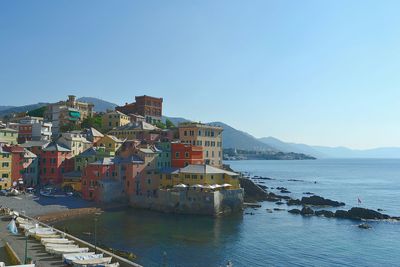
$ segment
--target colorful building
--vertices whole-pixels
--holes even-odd
[[[120,148],[124,142],[124,140],[122,140],[112,135],[107,135],[109,134],[105,135],[95,144],[98,147],[105,147],[106,152],[109,153],[111,154],[109,155],[115,155],[116,153]]]
[[[135,102],[129,104],[127,103],[123,106],[119,106],[114,109],[128,115],[131,114],[137,114],[145,117],[146,122],[154,124],[161,121],[162,115],[162,108],[163,98],[159,98],[144,95],[144,96],[135,96]]]
[[[40,169],[39,173],[40,179],[40,184],[44,185],[47,184],[61,184],[63,180],[63,175],[64,173],[72,171],[74,166],[73,159],[71,161],[72,154],[70,149],[54,142],[52,142],[42,149],[40,156]]]
[[[105,130],[110,130],[127,124],[130,123],[130,117],[126,115],[121,112],[117,111],[106,112],[102,117],[102,129]]]
[[[19,123],[10,123],[14,129],[18,131],[18,143],[22,143],[34,140],[34,141],[45,140],[50,141],[52,134],[52,123],[43,121],[43,118],[39,117],[24,116],[26,117],[20,118]]]
[[[12,167],[12,156],[10,152],[4,149],[4,146],[0,145],[0,190],[5,189],[9,189],[12,185],[11,179]]]
[[[104,158],[100,160],[90,164],[85,168],[82,174],[82,198],[86,200],[100,201],[101,197],[97,192],[98,190],[98,185],[100,180],[103,180],[116,177],[117,175],[115,168],[114,158],[110,157],[111,158]]]
[[[196,146],[189,144],[180,143],[174,142],[176,143],[171,143],[171,166],[174,168],[181,168],[194,164],[204,164],[203,153],[203,147],[201,146]]]
[[[135,139],[143,141],[151,142],[155,142],[159,140],[161,131],[160,129],[146,122],[137,122],[133,123],[130,123],[123,126],[121,126],[110,131],[109,134],[112,135],[116,136],[117,138],[131,140]]]
[[[194,146],[203,146],[203,157],[206,164],[211,165],[217,167],[222,167],[223,148],[222,147],[222,136],[223,128],[218,126],[214,126],[198,123],[190,122],[179,124],[179,138],[182,143],[190,144]]]
[[[159,155],[157,158],[157,168],[161,169],[163,168],[167,168],[171,167],[171,143],[169,142],[159,142],[155,144],[156,148],[160,151]]]
[[[173,171],[170,173],[164,172],[161,176],[161,181],[160,186],[163,188],[172,187],[179,184],[184,184],[189,186],[198,185],[208,186],[214,185],[218,185],[223,186],[225,183],[230,185],[229,189],[240,189],[239,174],[221,169],[208,165],[204,164],[202,165],[189,165],[183,168]]]
[[[94,113],[93,112],[94,104],[78,101],[74,95],[69,95],[67,101],[60,101],[56,103],[48,105],[46,110],[44,114],[44,120],[52,122],[53,126],[53,136],[58,136],[64,126],[67,126],[73,124],[78,125],[83,120],[89,117],[92,117]]]
[[[66,132],[61,134],[61,136],[57,139],[57,143],[58,143],[70,149],[72,154],[72,156],[74,156],[78,155],[89,148],[93,146],[93,143],[86,139],[81,131],[69,131],[71,132]]]
[[[93,143],[97,143],[104,135],[96,129],[92,127],[85,129],[82,132],[85,138]]]
[[[17,130],[5,127],[6,128],[0,128],[0,144],[3,144],[14,145],[18,144],[18,132]]]
[[[12,184],[20,184],[21,181],[23,181],[23,184],[30,186],[35,186],[38,182],[38,165],[37,156],[33,153],[26,149],[20,146],[17,145],[13,146],[6,146],[2,148],[7,151],[11,154],[12,163],[11,166],[11,180]]]
[[[63,179],[61,186],[64,191],[73,192],[73,191],[80,192],[81,192],[82,188],[82,172],[80,171],[70,171],[72,172],[67,172],[62,175],[62,179]]]
[[[91,147],[80,154],[74,157],[74,167],[75,171],[83,171],[88,164],[95,162],[106,157],[110,157],[114,155],[115,154],[106,151],[105,147]]]

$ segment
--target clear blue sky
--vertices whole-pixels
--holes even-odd
[[[320,145],[366,148],[382,146],[400,146],[400,1],[333,1],[286,1],[282,0],[220,1],[132,1],[30,1],[2,0],[0,4],[0,105],[18,105],[65,99],[67,94],[98,97],[118,104],[133,101],[135,95],[145,94],[164,97],[164,114],[171,116],[178,116],[203,121],[222,121],[259,137],[274,136],[289,141]]]

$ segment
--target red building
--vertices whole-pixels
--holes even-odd
[[[86,200],[91,200],[98,201],[102,197],[98,195],[99,190],[98,189],[98,185],[100,180],[111,179],[117,176],[115,168],[114,158],[107,157],[100,160],[90,164],[86,166],[82,174],[82,198]]]
[[[32,139],[32,124],[20,124],[18,127],[18,143],[20,143],[20,144],[25,142],[33,140]]]
[[[135,96],[135,102],[129,104],[127,103],[123,106],[116,107],[116,110],[128,115],[131,114],[136,114],[140,115],[144,117],[146,122],[151,123],[161,122],[162,112],[162,108],[163,98],[159,98],[144,95],[144,96]]]
[[[40,169],[39,173],[40,177],[40,182],[42,185],[47,184],[61,184],[63,180],[63,173],[73,171],[74,167],[74,162],[72,158],[71,150],[65,147],[60,145],[53,142],[49,144],[44,148],[42,150],[40,154]]]
[[[191,165],[204,164],[203,151],[203,147],[199,146],[195,146],[187,144],[179,143],[171,143],[171,167],[176,168],[182,168]]]

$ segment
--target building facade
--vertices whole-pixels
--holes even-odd
[[[57,143],[58,143],[70,149],[72,154],[72,156],[74,156],[78,155],[89,148],[93,146],[93,143],[89,141],[85,138],[83,133],[80,131],[73,131],[69,132],[61,133],[61,136],[57,139]]]
[[[130,123],[130,117],[126,115],[121,112],[117,111],[106,112],[102,117],[102,129],[105,130],[109,130],[123,126],[129,123]]]
[[[204,164],[203,153],[203,147],[201,146],[196,146],[189,144],[181,143],[173,142],[175,143],[171,143],[171,167],[176,168],[181,168],[194,164]]]
[[[9,189],[12,185],[11,179],[12,167],[12,156],[10,152],[4,149],[4,146],[0,144],[0,190],[7,189]]]
[[[14,145],[18,144],[18,132],[17,130],[5,127],[4,128],[0,128],[0,144],[3,144]]]
[[[79,124],[83,120],[89,117],[93,117],[93,112],[94,105],[90,103],[83,102],[77,101],[75,95],[69,95],[67,100],[48,105],[46,110],[44,114],[44,119],[47,121],[51,121],[53,125],[53,136],[57,136],[61,131],[63,127],[73,124]]]
[[[129,104],[127,103],[123,106],[116,107],[116,110],[128,115],[131,114],[137,114],[142,116],[145,118],[146,122],[154,124],[161,121],[162,117],[162,108],[163,98],[159,98],[144,95],[144,96],[135,96],[135,102]]]
[[[223,152],[222,143],[222,135],[223,129],[222,127],[214,126],[198,123],[188,122],[190,123],[181,123],[179,126],[179,138],[181,142],[186,144],[190,144],[194,146],[203,146],[203,156],[205,164],[211,165],[217,167],[222,167]]]
[[[72,171],[74,166],[73,165],[72,154],[70,149],[54,142],[49,144],[44,148],[42,150],[40,156],[40,167],[39,172],[40,180],[40,184],[44,185],[49,184],[53,184],[57,185],[62,183],[64,173]]]

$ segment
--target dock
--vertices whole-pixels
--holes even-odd
[[[7,230],[7,226],[10,221],[10,216],[0,216],[0,241],[6,244],[11,250],[12,257],[15,264],[23,264],[25,259],[25,247],[27,244],[27,257],[33,260],[37,266],[46,267],[65,266],[62,260],[62,257],[49,254],[45,250],[44,246],[37,240],[33,238],[27,238],[21,233],[14,235]],[[95,246],[94,245],[69,234],[63,232],[46,224],[24,215],[19,216],[23,218],[36,221],[40,226],[54,229],[58,233],[73,241],[81,247],[87,247],[91,251],[97,251],[97,253],[103,253],[105,256],[113,258],[113,262],[118,262],[120,267],[142,267],[142,266],[115,254],[111,252]]]

